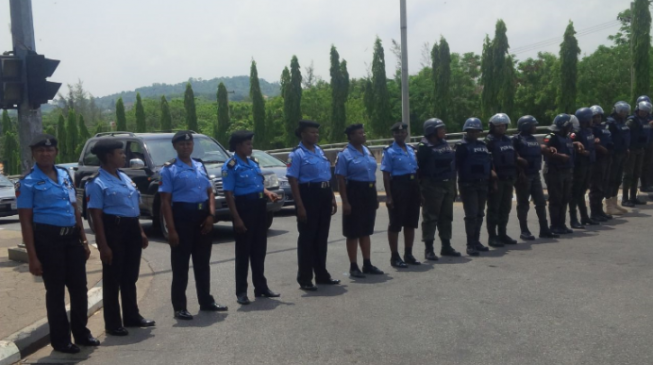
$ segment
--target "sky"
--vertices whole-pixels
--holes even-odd
[[[388,76],[394,75],[396,60],[391,51],[391,40],[400,40],[400,0],[395,0],[139,0],[32,0],[37,53],[62,61],[50,80],[69,84],[82,79],[85,89],[97,97],[159,83],[178,83],[193,78],[208,79],[249,74],[251,59],[256,60],[260,77],[270,81],[278,81],[282,70],[296,54],[302,68],[314,63],[315,74],[329,81],[329,48],[335,44],[341,57],[347,60],[350,77],[363,77],[368,75],[372,60],[373,44],[377,35],[384,44]],[[557,53],[567,24],[572,20],[577,31],[600,29],[578,38],[582,54],[590,54],[601,44],[611,44],[607,37],[617,31],[616,15],[630,6],[629,0],[407,0],[409,73],[414,74],[422,68],[424,43],[432,44],[442,36],[447,39],[452,52],[481,52],[486,33],[492,37],[497,19],[505,20],[510,47],[515,50],[535,44],[532,50],[517,54],[520,60],[535,56],[541,51]],[[9,0],[0,0],[0,52],[11,50]],[[538,46],[537,42],[553,40]]]

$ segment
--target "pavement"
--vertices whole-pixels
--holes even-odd
[[[459,364],[653,364],[652,306],[653,254],[652,205],[635,209],[626,216],[557,240],[522,242],[513,247],[492,250],[478,258],[448,258],[403,270],[391,269],[385,228],[388,222],[387,210],[378,209],[376,231],[372,238],[372,260],[386,275],[361,279],[350,279],[339,212],[333,219],[330,233],[328,267],[333,277],[343,280],[340,286],[322,286],[314,293],[299,291],[296,282],[296,224],[291,210],[286,209],[276,218],[269,233],[266,273],[270,287],[283,295],[278,299],[258,299],[248,306],[238,306],[234,291],[234,243],[231,227],[223,223],[216,225],[212,258],[212,291],[219,303],[230,305],[227,313],[199,313],[191,273],[188,289],[189,311],[197,316],[193,321],[178,321],[173,318],[169,295],[171,277],[168,245],[155,235],[143,256],[153,271],[142,275],[139,281],[140,308],[143,315],[157,321],[156,328],[132,329],[127,337],[107,337],[102,333],[103,321],[99,312],[89,319],[89,328],[103,341],[99,348],[86,348],[78,355],[56,354],[48,346],[23,359],[22,364],[199,364],[397,364],[420,363]],[[453,245],[460,251],[464,250],[463,212],[460,204],[456,202]],[[512,236],[519,236],[514,208],[508,230]],[[421,259],[423,247],[418,241],[414,252]],[[535,213],[531,211],[531,230],[536,231]],[[15,223],[0,226],[12,230]]]

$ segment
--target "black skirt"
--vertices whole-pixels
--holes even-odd
[[[419,184],[416,175],[405,175],[401,176],[394,176],[391,181],[391,191],[394,208],[389,210],[389,226],[388,230],[392,232],[400,232],[402,227],[411,228],[418,228],[421,199]]]
[[[347,195],[351,209],[351,214],[347,215],[343,215],[343,234],[346,238],[351,239],[359,238],[372,235],[374,230],[376,211],[378,207],[378,200],[375,182],[362,182],[349,180],[347,183]]]

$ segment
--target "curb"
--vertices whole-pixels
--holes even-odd
[[[8,365],[13,364],[21,360],[21,358],[37,350],[48,342],[49,332],[49,326],[47,322],[47,318],[44,318],[30,325],[0,341],[0,365]],[[87,314],[89,317],[103,307],[102,290],[102,280],[87,292],[88,300],[88,307]],[[70,313],[70,306],[67,304],[66,309],[68,316]]]

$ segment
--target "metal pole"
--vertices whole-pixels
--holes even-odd
[[[408,125],[407,131],[408,133],[408,141],[410,141],[410,120],[409,97],[409,82],[408,67],[407,44],[407,29],[406,0],[400,0],[401,24],[401,81],[402,103],[402,122]]]
[[[14,55],[25,61],[28,51],[35,51],[35,40],[32,13],[32,4],[31,0],[10,0],[11,27]],[[26,72],[23,75],[23,84],[25,85],[23,92],[23,100],[18,109],[18,126],[20,149],[21,170],[23,173],[29,170],[32,165],[32,160],[31,151],[29,145],[35,135],[42,132],[43,129],[40,106],[32,110],[28,98],[28,93],[26,79]],[[26,69],[25,63],[22,69]]]

